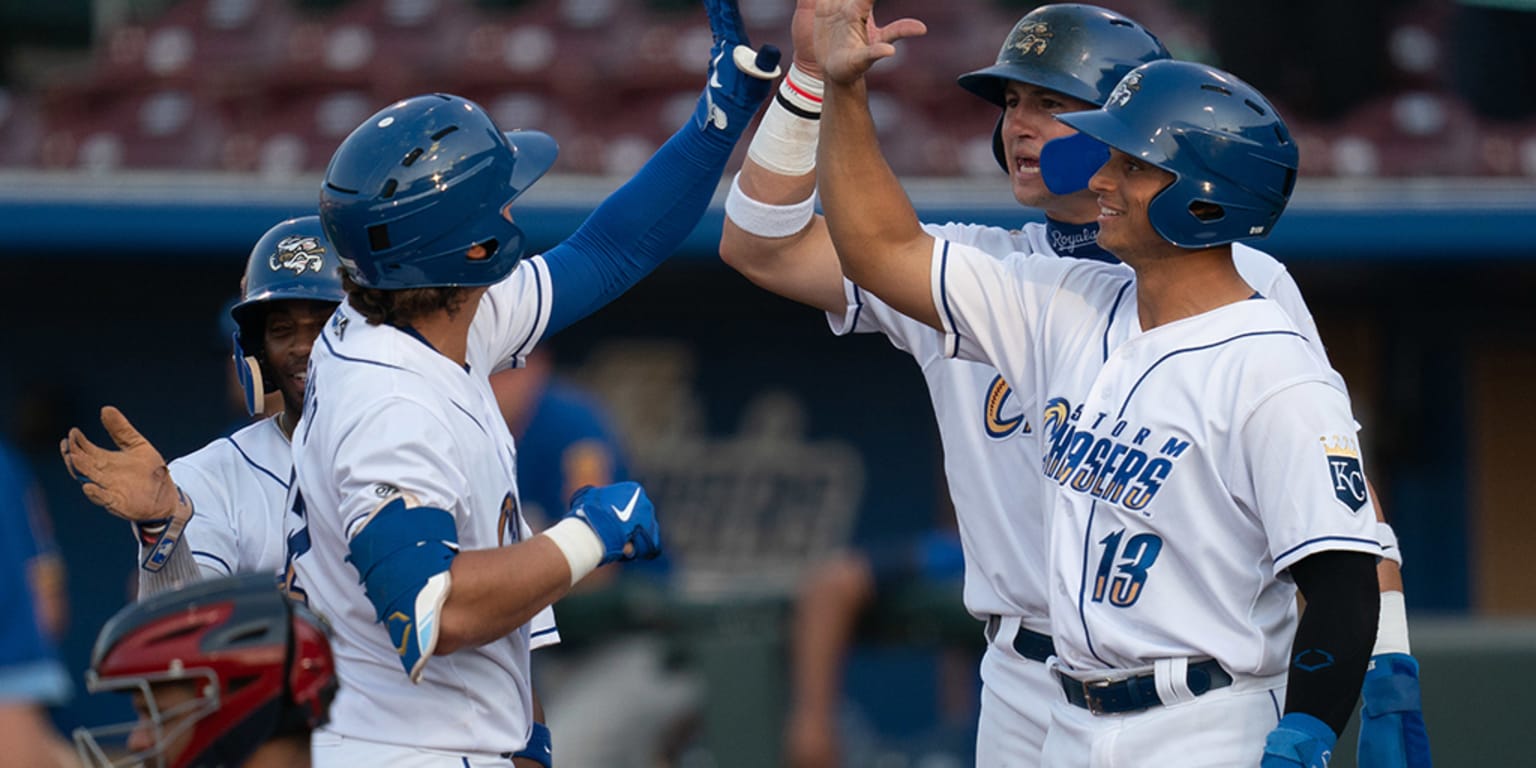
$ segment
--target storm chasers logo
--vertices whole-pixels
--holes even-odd
[[[1110,422],[1107,413],[1100,413],[1087,428],[1078,428],[1082,415],[1080,406],[1074,409],[1063,397],[1047,401],[1042,420],[1046,442],[1042,465],[1044,475],[1058,484],[1130,510],[1144,510],[1161,489],[1190,442],[1176,437],[1154,438],[1151,429],[1134,427],[1127,421]],[[1091,430],[1107,430],[1107,434],[1096,434]]]
[[[1320,437],[1329,469],[1329,474],[1336,498],[1348,508],[1352,514],[1358,513],[1368,500],[1368,491],[1360,461],[1360,453],[1354,437],[1339,435]]]
[[[284,269],[292,270],[297,276],[307,271],[320,272],[323,267],[325,250],[318,237],[295,235],[283,238],[277,245],[276,251],[269,256],[269,268],[275,272]]]
[[[1030,54],[1039,55],[1044,54],[1054,34],[1046,23],[1037,22],[1021,26],[1016,29],[1005,47],[1012,48],[1026,55]],[[999,63],[1007,63],[1000,58]]]

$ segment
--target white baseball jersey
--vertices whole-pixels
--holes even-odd
[[[287,515],[294,588],[306,594],[310,605],[332,622],[341,687],[327,729],[344,738],[470,755],[512,752],[524,747],[531,723],[528,626],[492,643],[431,658],[418,685],[411,684],[348,558],[348,543],[359,523],[395,489],[412,495],[423,505],[451,512],[462,550],[498,547],[531,535],[519,512],[513,441],[485,377],[495,369],[521,363],[543,331],[550,309],[549,273],[542,257],[522,261],[507,279],[489,289],[478,306],[468,339],[466,368],[435,351],[420,337],[390,326],[373,326],[344,302],[323,331],[312,352],[305,412],[294,433],[293,453],[302,514]]]
[[[881,332],[918,362],[927,383],[941,439],[947,480],[956,513],[965,556],[964,602],[969,612],[981,619],[991,614],[1022,617],[1025,626],[1037,632],[1049,632],[1042,480],[1037,472],[1019,472],[1019,468],[1040,466],[1040,443],[1035,438],[1041,401],[1030,379],[1018,383],[1018,389],[991,365],[950,357],[944,334],[889,307],[882,301],[845,280],[848,309],[841,315],[828,315],[834,333]],[[1311,315],[1295,283],[1283,265],[1265,253],[1237,243],[1233,258],[1244,279],[1263,295],[1277,302],[1320,354],[1326,358]],[[970,246],[999,260],[1014,252],[1057,255],[1050,247],[1046,224],[1031,222],[1020,231],[972,224],[925,225],[925,230],[934,237]],[[1328,373],[1342,389],[1342,380],[1330,367]]]
[[[1033,380],[1023,380],[1018,390],[990,364],[949,357],[944,334],[900,313],[845,279],[848,306],[843,314],[827,316],[835,333],[881,332],[918,362],[927,383],[941,439],[947,479],[965,555],[964,602],[971,615],[1015,617],[1029,630],[1049,635],[1046,506],[1044,483],[1039,471],[1042,444],[1037,438],[1041,405]],[[978,764],[1037,763],[1050,719],[1050,704],[1061,696],[1059,688],[1042,665],[1018,655],[1011,646],[1012,622],[1003,623],[1007,630],[989,647],[982,663],[983,703],[978,732]],[[1233,257],[1244,279],[1264,295],[1276,300],[1323,355],[1313,320],[1293,279],[1282,265],[1266,253],[1235,244]],[[1028,223],[1020,231],[972,224],[950,223],[923,227],[934,237],[968,245],[999,260],[1016,251],[1056,256],[1045,223]]]
[[[283,514],[292,465],[290,445],[275,416],[252,423],[168,464],[172,479],[192,503],[194,514],[185,527],[179,547],[187,547],[204,578],[259,571],[278,573],[284,561]],[[140,570],[141,586],[148,588],[160,575]]]
[[[1305,334],[1273,299],[1255,298],[1143,332],[1138,320],[1134,274],[1127,266],[1016,253],[1005,258],[941,238],[935,241],[932,288],[945,329],[943,355],[989,362],[1043,405],[1036,430],[1042,453],[1038,464],[1050,504],[1051,622],[1058,654],[1069,668],[1081,670],[1137,668],[1168,657],[1213,657],[1236,675],[1275,675],[1284,671],[1295,620],[1294,588],[1280,573],[1309,554],[1334,548],[1379,555],[1347,394],[1321,353],[1315,333]]]

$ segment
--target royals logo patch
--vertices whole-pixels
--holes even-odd
[[[1038,55],[1044,54],[1054,34],[1050,29],[1048,24],[1038,22],[1016,28],[1008,44],[1009,47],[1025,55],[1033,54]]]
[[[1352,514],[1359,512],[1368,501],[1368,489],[1363,473],[1358,445],[1353,437],[1347,436],[1335,435],[1321,438],[1329,471],[1329,475],[1336,498],[1350,510]]]
[[[274,272],[286,269],[293,271],[298,276],[307,271],[320,272],[323,267],[325,250],[318,237],[294,235],[283,238],[277,245],[276,251],[269,256],[269,268]]]

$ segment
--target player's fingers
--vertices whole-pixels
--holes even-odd
[[[102,407],[101,414],[101,420],[109,435],[118,447],[125,450],[142,444],[146,441],[121,411],[111,405]]]
[[[872,40],[876,39],[886,42],[892,42],[903,39],[922,36],[928,32],[925,22],[912,18],[902,18],[876,29],[876,36],[872,36]]]
[[[69,447],[69,440],[67,436],[65,439],[61,439],[59,446],[61,457],[66,469],[72,478],[81,483],[89,482],[89,478],[78,471],[73,460]]]
[[[88,500],[97,505],[106,509],[113,514],[117,514],[117,495],[107,491],[100,486],[93,483],[82,484],[82,491]]]
[[[61,446],[67,464],[76,480],[80,482],[91,482],[90,476],[96,472],[96,463],[94,456],[99,449],[87,439],[78,428],[71,428]]]

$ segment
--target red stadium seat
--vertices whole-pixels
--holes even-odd
[[[41,162],[48,167],[73,168],[95,172],[109,172],[126,169],[204,170],[216,167],[226,121],[217,106],[193,92],[172,88],[130,93],[83,111],[77,104],[59,104],[47,115]]]

